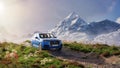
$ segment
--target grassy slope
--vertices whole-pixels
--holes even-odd
[[[81,65],[71,64],[71,63],[67,61],[63,61],[56,58],[52,56],[46,51],[40,51],[39,49],[29,46],[24,46],[24,44],[17,44],[13,43],[3,42],[4,43],[0,43],[0,68],[66,68],[64,67],[71,68],[81,68],[79,67],[83,68],[85,66]]]
[[[40,51],[39,49],[29,46],[23,46],[26,44],[17,44],[13,43],[3,42],[4,43],[0,43],[0,68],[66,68],[64,67],[71,68],[78,68],[82,67],[80,68],[84,67],[84,66],[80,64],[76,64],[75,62],[75,64],[67,61],[60,60],[54,57],[49,53],[46,51]],[[64,46],[71,49],[71,50],[80,51],[86,53],[94,52],[94,53],[107,57],[114,55],[120,55],[120,47],[110,46],[109,46],[105,44],[85,44],[73,42],[74,43],[64,43]],[[10,54],[14,52],[16,52],[16,53],[18,57],[15,57],[14,55],[11,57],[6,57],[7,54]]]
[[[70,48],[71,50],[80,51],[86,53],[90,53],[91,52],[101,55],[105,57],[108,57],[114,55],[120,55],[120,47],[113,46],[109,46],[105,44],[85,44],[73,42],[71,43],[64,43],[64,46]]]

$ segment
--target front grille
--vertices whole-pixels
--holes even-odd
[[[44,45],[45,50],[46,49],[49,49],[49,45]]]
[[[50,45],[59,45],[59,41],[50,41]]]

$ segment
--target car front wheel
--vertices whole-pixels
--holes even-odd
[[[39,45],[39,50],[43,50],[41,45]]]
[[[62,44],[60,48],[57,48],[57,51],[61,51],[62,49]]]
[[[61,47],[57,49],[57,51],[61,51],[62,49],[62,47]]]

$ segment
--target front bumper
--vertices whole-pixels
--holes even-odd
[[[62,44],[61,41],[55,40],[51,40],[53,41],[50,40],[48,41],[44,41],[42,45],[43,50],[44,49],[49,49],[56,48],[59,49],[57,48],[62,48]]]

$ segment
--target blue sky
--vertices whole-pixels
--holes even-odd
[[[111,21],[116,21],[116,19],[120,17],[120,0],[0,0],[0,5],[2,2],[5,6],[4,9],[5,7],[4,13],[1,13],[3,11],[0,11],[0,12],[2,15],[0,15],[0,25],[4,26],[10,33],[13,28],[16,33],[31,32],[38,31],[45,32],[51,29],[67,16],[72,12],[76,12],[79,16],[85,20],[86,22],[99,21],[106,19],[113,20]],[[9,28],[8,26],[9,24]]]

